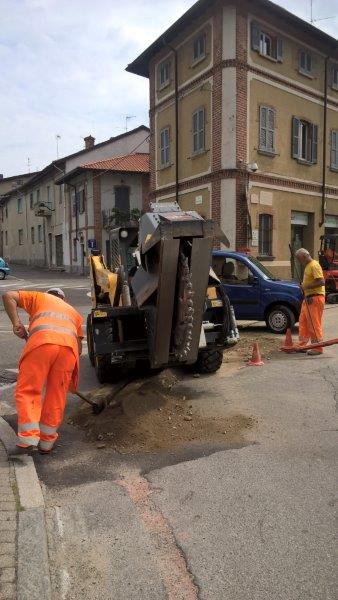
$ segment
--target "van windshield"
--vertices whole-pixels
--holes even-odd
[[[267,279],[274,280],[274,281],[278,280],[262,263],[252,256],[251,256],[246,257],[250,260],[250,262],[254,264],[263,274]]]

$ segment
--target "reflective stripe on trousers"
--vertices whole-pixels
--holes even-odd
[[[39,437],[31,436],[21,436],[19,433],[16,439],[16,443],[19,445],[23,445],[30,446],[30,445],[37,446],[40,440]]]

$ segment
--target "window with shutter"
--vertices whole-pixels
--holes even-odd
[[[205,151],[205,112],[204,108],[198,110],[193,113],[193,154],[196,154]]]
[[[165,127],[167,128],[162,129],[160,135],[160,160],[161,168],[164,168],[170,166],[170,131],[169,127]]]
[[[275,110],[271,108],[264,106],[260,106],[260,122],[259,145],[259,149],[262,151],[273,153],[275,152]]]
[[[338,170],[338,130],[335,130],[331,131],[331,159],[330,163],[331,169],[336,170]]]
[[[314,164],[317,162],[318,146],[318,126],[293,116],[292,123],[292,157],[302,162],[302,161],[310,164]]]
[[[262,256],[272,256],[272,215],[268,214],[259,214],[259,254]]]
[[[252,49],[258,52],[262,55],[273,59],[278,62],[283,62],[283,39],[278,37],[263,30],[257,22],[251,22],[251,45]]]

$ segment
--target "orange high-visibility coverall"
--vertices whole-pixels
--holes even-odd
[[[18,379],[16,389],[16,405],[18,417],[18,434],[17,445],[24,447],[39,444],[40,448],[47,451],[51,449],[58,436],[57,430],[62,422],[68,388],[76,389],[78,381],[79,361],[78,338],[83,338],[82,325],[82,318],[77,311],[63,300],[48,293],[19,291],[19,307],[24,309],[30,316],[28,341],[20,358]],[[44,388],[46,393],[42,398]]]
[[[310,339],[312,343],[314,343],[323,340],[322,321],[322,317],[325,304],[325,296],[321,295],[311,297],[311,303],[306,306],[307,300],[304,298],[299,319],[299,340],[301,346],[306,346]],[[323,353],[323,348],[316,348],[317,352]]]
[[[323,341],[322,323],[322,318],[325,302],[325,285],[315,285],[317,286],[305,290],[305,298],[302,304],[299,320],[299,340],[301,346],[306,346],[310,339],[312,342]],[[318,279],[324,279],[322,268],[316,260],[312,259],[305,267],[304,271],[303,282],[304,285],[315,284]],[[323,352],[323,348],[317,348],[317,352]]]

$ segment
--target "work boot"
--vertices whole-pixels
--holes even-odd
[[[41,448],[40,443],[37,448],[39,453],[43,455],[47,455],[51,453],[53,448],[51,448],[47,450]]]

